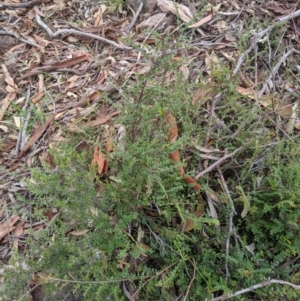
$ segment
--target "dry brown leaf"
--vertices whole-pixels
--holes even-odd
[[[187,27],[191,28],[195,28],[199,27],[208,22],[211,20],[212,20],[213,16],[213,11],[211,7],[211,13],[197,22]]]
[[[99,8],[97,14],[96,12],[96,17],[94,22],[94,26],[99,26],[97,25],[103,24],[103,18],[104,12],[105,12],[107,8],[105,4],[101,4]]]
[[[179,69],[181,72],[183,76],[184,81],[185,80],[188,80],[190,72],[189,73],[189,69],[186,65],[182,65]]]
[[[175,162],[178,163],[180,163],[180,155],[178,150],[174,151],[171,155],[170,153],[170,159]],[[182,178],[183,177],[185,173],[183,167],[181,165],[177,168],[179,168],[179,174]]]
[[[292,7],[288,9],[285,8],[280,6],[281,3],[268,2],[266,5],[267,9],[279,14],[283,15],[287,15],[291,13],[294,9],[296,7]]]
[[[148,18],[140,23],[137,27],[138,28],[142,30],[145,29],[153,29],[159,27],[159,25],[163,23],[163,21],[166,17],[166,13],[159,13],[154,15],[153,15]]]
[[[193,16],[189,8],[181,4],[179,4],[173,1],[167,0],[157,0],[157,4],[161,11],[166,12],[164,13],[170,12],[174,14],[175,15],[179,14],[178,15],[181,20],[185,22],[189,22],[193,17]]]
[[[195,94],[192,100],[192,104],[193,106],[196,102],[201,106],[202,106],[208,101],[212,99],[216,94],[216,89],[213,84],[209,81],[204,85],[206,86],[203,87],[198,89]]]
[[[6,87],[6,91],[9,92],[6,96],[2,101],[2,105],[0,111],[0,121],[3,119],[4,115],[10,104],[16,97],[18,89],[18,88],[14,83],[14,82],[9,73],[7,70],[6,66],[3,64],[2,63],[2,67],[5,78],[5,80],[8,84]]]
[[[43,301],[45,294],[43,285],[41,283],[41,278],[39,274],[35,272],[32,278],[29,282],[29,286],[30,292],[29,292],[31,296],[32,301]]]
[[[10,232],[16,228],[14,225],[19,219],[20,218],[17,214],[13,214],[7,221],[1,223],[0,226],[0,240],[1,240]]]
[[[220,69],[220,61],[218,57],[213,50],[209,55],[206,51],[205,61],[206,67],[206,71],[209,75],[211,74],[211,70],[216,69]]]
[[[101,174],[102,174],[105,164],[105,157],[103,153],[100,150],[98,146],[94,146],[94,157],[92,163],[93,165],[96,164],[98,165],[98,173]]]
[[[285,126],[285,129],[288,134],[291,134],[293,130],[296,126],[297,116],[297,111],[299,104],[300,103],[296,102],[291,109],[292,112],[291,112],[289,120]]]
[[[13,232],[13,247],[16,251],[18,248],[19,237],[23,234],[24,231],[23,226],[25,222],[24,220],[23,222],[19,223],[16,227]]]
[[[300,122],[297,122],[294,127],[297,131],[300,131]]]
[[[10,94],[12,93],[9,93],[2,101],[2,106],[0,110],[0,122],[3,118],[5,113],[9,106],[12,99],[11,100],[11,96],[14,96]]]
[[[257,100],[259,104],[263,106],[264,107],[271,109],[277,114],[280,116],[291,116],[293,112],[292,105],[290,104],[281,105],[279,104],[279,100],[270,95],[263,95],[259,100],[258,97],[259,92],[250,88],[244,88],[240,86],[236,86],[236,91],[242,95],[247,97],[253,100]]]
[[[31,101],[33,104],[37,104],[44,96],[45,95],[44,92],[40,92],[35,96],[34,97]]]
[[[3,64],[2,63],[2,68],[5,78],[5,82],[9,85],[13,87],[15,85],[14,81],[10,75],[5,65]]]
[[[18,158],[22,157],[33,145],[42,135],[45,131],[49,125],[54,119],[55,118],[55,114],[48,118],[48,119],[43,126],[37,128],[26,144],[24,148],[20,153],[18,156]]]
[[[196,181],[195,179],[189,176],[186,176],[184,179],[186,183],[191,184],[192,188],[196,190],[201,190],[202,188]]]
[[[177,140],[178,134],[178,129],[176,121],[176,118],[172,115],[170,111],[167,111],[166,114],[166,121],[168,128],[168,140],[169,142],[173,142]]]
[[[188,232],[194,229],[195,225],[194,220],[188,218],[185,223],[180,226],[180,231],[183,232]],[[203,210],[199,211],[195,211],[191,213],[197,218],[201,217],[203,214]]]

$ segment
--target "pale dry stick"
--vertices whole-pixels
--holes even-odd
[[[290,54],[294,52],[294,49],[290,49],[286,54],[282,56],[278,62],[273,68],[270,74],[264,84],[262,88],[259,92],[257,96],[258,99],[261,98],[267,88],[269,83],[274,76],[277,72],[283,62],[287,59]]]
[[[300,16],[300,10],[298,10],[288,15],[278,19],[278,21],[274,23],[275,24],[269,26],[265,29],[259,32],[254,34],[252,40],[250,47],[244,52],[239,56],[236,66],[231,74],[236,75],[240,68],[245,58],[253,49],[257,43],[257,41],[263,37],[271,31],[279,24],[282,22],[286,22],[294,18],[298,18],[296,17]]]
[[[24,43],[37,48],[41,48],[43,47],[33,42],[26,39],[22,38],[16,33],[11,31],[1,30],[0,31],[0,35],[9,35],[14,37],[18,40]]]
[[[222,164],[223,162],[232,157],[237,153],[243,149],[245,147],[240,147],[231,153],[224,156],[217,161],[201,172],[195,177],[196,180],[203,176],[205,174],[210,172],[214,169]]]
[[[272,59],[272,51],[270,43],[270,41],[269,36],[267,40],[268,44],[268,55],[269,53],[268,57],[269,61],[268,59],[268,63],[270,66]],[[256,70],[255,70],[257,73],[258,68],[256,67],[255,66]],[[257,52],[255,56],[256,58],[257,60]],[[274,56],[275,57],[276,57],[275,53]]]
[[[191,288],[193,282],[194,282],[196,274],[196,264],[197,264],[193,258],[193,267],[194,265],[193,275],[191,280],[188,286],[188,288],[183,300],[184,301],[186,301],[189,294],[189,292]]]
[[[125,281],[122,281],[122,289],[124,294],[129,301],[135,301],[135,300],[131,295],[126,286],[126,285]]]
[[[231,21],[231,24],[235,24],[236,20],[240,17],[241,13],[244,11],[246,0],[243,1],[243,6],[239,12],[239,13],[233,21]]]
[[[282,46],[282,41],[284,36],[285,36],[286,31],[287,33],[287,29],[285,29],[281,36],[279,40],[278,45],[275,51],[274,52],[273,58],[274,57],[278,56],[277,55],[277,52],[280,46],[281,44]],[[270,56],[269,60],[269,64],[270,64],[272,60]]]
[[[36,19],[36,22],[47,32],[50,37],[54,38],[60,35],[71,34],[80,35],[78,36],[88,37],[111,45],[115,47],[120,49],[131,50],[132,48],[133,47],[124,46],[120,45],[117,43],[111,40],[89,33],[88,33],[73,29],[65,29],[57,30],[56,32],[52,32],[52,30],[43,22],[38,14],[35,15]]]
[[[26,130],[28,126],[29,121],[31,116],[31,111],[33,107],[33,104],[31,104],[25,120],[24,125],[22,130],[21,141],[21,147],[20,145],[21,152],[24,148],[26,143],[27,138],[26,140]]]
[[[222,184],[223,188],[225,191],[228,197],[230,204],[231,208],[230,208],[229,227],[228,236],[226,240],[226,258],[225,262],[226,278],[226,284],[228,280],[228,279],[230,276],[228,265],[228,260],[230,253],[230,240],[233,230],[233,216],[237,214],[235,210],[234,204],[230,194],[230,192],[227,185],[222,172],[221,171],[220,167],[218,165],[218,171]]]
[[[295,289],[300,289],[300,285],[296,285],[292,283],[286,281],[273,279],[269,279],[260,283],[244,289],[240,290],[236,292],[221,296],[214,298],[213,298],[209,301],[221,301],[225,300],[244,294],[263,287],[267,286],[271,284],[276,284],[287,285]]]
[[[22,129],[19,133],[18,138],[16,145],[15,152],[16,157],[19,153],[21,147],[22,150],[22,146],[20,145],[23,145],[22,139],[24,138],[25,134],[25,133],[27,126],[25,128],[25,121],[22,127]],[[25,103],[22,109],[25,112],[27,108],[29,102],[30,96],[30,85],[28,85],[27,93]],[[27,115],[25,120],[29,119],[30,117],[30,109]],[[28,116],[29,114],[29,118]]]
[[[144,3],[142,2],[141,2],[131,22],[128,26],[126,30],[126,32],[130,32],[137,20],[137,19],[141,12],[143,8]]]
[[[256,87],[258,84],[258,70],[257,57],[258,47],[257,43],[255,43],[254,48],[255,64],[255,79],[254,81]]]

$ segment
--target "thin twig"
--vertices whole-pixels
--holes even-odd
[[[129,32],[130,32],[137,20],[137,19],[141,12],[144,4],[145,3],[141,2],[131,22],[127,28],[126,31]]]
[[[220,93],[216,95],[213,100],[211,105],[208,121],[208,126],[209,130],[207,132],[205,143],[206,146],[208,142],[209,142],[211,134],[212,128],[211,130],[212,119],[214,115],[215,107],[216,104],[220,97],[222,93]]]
[[[242,147],[240,147],[233,152],[224,156],[217,161],[201,172],[195,177],[196,180],[203,176],[204,174],[208,173],[223,163],[223,162],[232,157],[241,150],[244,148]]]
[[[124,49],[128,50],[132,49],[131,47],[119,45],[119,44],[113,41],[99,36],[94,34],[83,32],[73,29],[65,29],[57,30],[56,32],[52,32],[52,30],[43,22],[38,14],[36,14],[36,21],[40,26],[46,30],[49,36],[53,38],[58,36],[61,35],[69,34],[73,34],[81,36],[87,37],[104,42],[113,46],[120,49]]]
[[[30,293],[31,296],[31,292],[33,292],[36,288],[41,286],[42,284],[40,283],[38,284],[33,287],[18,299],[17,301],[21,301],[22,299],[27,297],[28,299],[29,300],[31,299],[29,298],[28,298]]]
[[[233,230],[233,216],[237,214],[236,213],[233,201],[231,197],[230,192],[227,185],[223,175],[221,171],[220,167],[218,167],[218,171],[222,184],[223,188],[225,191],[228,197],[230,204],[231,208],[230,209],[229,226],[228,233],[229,231],[226,241],[226,258],[225,262],[226,278],[226,284],[228,280],[228,279],[230,276],[229,270],[228,267],[228,260],[230,252],[230,240]]]
[[[51,101],[53,106],[53,114],[56,114],[56,105],[54,100],[51,95],[47,90],[45,86],[42,88],[44,88],[45,94],[47,94]]]
[[[186,301],[189,294],[190,288],[191,290],[192,283],[193,283],[195,279],[196,273],[197,262],[195,262],[194,258],[193,260],[193,267],[194,265],[193,275],[191,280],[188,286],[188,288],[183,300],[184,301]]]
[[[258,99],[261,98],[261,97],[267,88],[269,83],[273,77],[274,77],[281,65],[288,57],[293,51],[295,50],[291,49],[286,54],[281,57],[279,61],[273,68],[270,74],[264,84],[262,88],[259,92],[257,97]]]
[[[27,125],[26,122],[26,120],[29,120],[30,116],[30,109],[29,112],[28,112],[24,123],[21,129],[20,130],[18,137],[17,143],[16,144],[15,153],[16,157],[19,153],[20,149],[22,149],[24,146],[24,140],[26,130],[28,123],[27,121]],[[27,93],[25,103],[22,109],[25,112],[27,108],[29,102],[30,96],[30,85],[28,85]],[[25,123],[26,125],[25,127]],[[21,120],[22,122],[22,119]]]
[[[295,289],[300,289],[300,285],[296,285],[292,283],[286,281],[273,279],[270,279],[265,281],[247,288],[240,290],[236,292],[221,296],[219,297],[213,298],[209,301],[221,301],[232,298],[245,293],[250,292],[259,288],[267,286],[271,284],[276,284],[287,285]]]
[[[148,276],[147,278],[150,278],[146,280],[136,291],[132,296],[134,299],[135,297],[142,288],[143,287],[152,280],[156,277],[160,275],[176,264],[178,262],[175,262],[173,263],[162,270],[155,275],[151,276],[152,277]],[[144,278],[146,278],[145,276]]]

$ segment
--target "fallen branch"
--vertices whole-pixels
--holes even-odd
[[[47,1],[39,0],[33,0],[31,1],[19,3],[12,3],[0,2],[0,9],[1,7],[6,8],[26,8],[34,6],[38,4],[44,3]]]
[[[257,289],[260,288],[267,286],[271,284],[276,284],[287,285],[295,289],[300,289],[300,285],[296,285],[286,281],[273,279],[268,279],[270,280],[265,281],[247,288],[240,290],[236,292],[221,296],[219,297],[213,298],[209,301],[221,301],[235,297],[239,295],[244,294]]]
[[[36,22],[47,32],[50,37],[54,38],[60,35],[71,34],[91,38],[111,45],[117,48],[122,49],[128,50],[132,49],[131,47],[119,45],[119,44],[111,40],[90,33],[82,32],[78,30],[72,29],[64,29],[58,30],[54,32],[43,22],[38,14],[36,14]]]

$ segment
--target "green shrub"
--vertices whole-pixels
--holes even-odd
[[[135,81],[129,83],[120,107],[120,117],[113,122],[124,126],[126,133],[123,141],[115,141],[114,150],[109,155],[109,173],[107,177],[99,177],[91,163],[91,154],[76,151],[76,138],[50,152],[56,168],[45,166],[32,170],[32,177],[28,182],[34,214],[42,219],[45,210],[57,208],[61,215],[39,234],[37,241],[28,242],[31,246],[26,255],[33,270],[40,270],[50,274],[51,284],[46,287],[48,291],[59,290],[66,285],[83,295],[85,301],[106,300],[126,300],[124,291],[138,292],[139,300],[173,300],[179,296],[187,296],[187,300],[209,300],[213,297],[246,288],[271,278],[296,281],[299,265],[296,259],[300,252],[298,239],[299,193],[299,150],[295,143],[283,138],[274,143],[274,147],[268,150],[268,143],[273,139],[272,135],[252,135],[269,127],[268,118],[258,118],[258,109],[235,92],[235,82],[228,83],[229,71],[225,66],[214,73],[215,93],[223,92],[218,105],[223,106],[218,112],[218,119],[224,121],[225,127],[218,126],[210,134],[211,147],[231,152],[240,147],[245,146],[233,159],[221,167],[236,210],[233,220],[233,232],[229,233],[230,217],[233,211],[228,195],[216,172],[203,176],[199,182],[204,188],[199,194],[178,175],[178,165],[169,159],[169,154],[178,149],[181,153],[187,174],[196,176],[199,157],[195,146],[204,146],[212,124],[207,121],[209,112],[198,104],[191,105],[191,94],[205,84],[190,84],[177,69],[180,65],[166,55],[144,76],[136,76]],[[282,296],[287,300],[297,300],[299,293],[288,288],[272,285],[249,293],[262,300],[273,300]],[[211,218],[207,204],[202,218],[196,218],[192,213],[202,205],[198,202],[211,188],[219,200],[216,204],[218,220]],[[170,111],[176,118],[180,132],[177,141],[168,143],[165,111]],[[182,233],[179,226],[189,219],[195,220],[193,230]],[[84,235],[72,235],[71,231],[89,230]],[[234,300],[248,300],[242,294]],[[246,206],[248,212],[242,219],[241,214]],[[236,138],[231,135],[237,130],[241,131]],[[262,164],[261,155],[267,153],[267,157]],[[255,249],[251,251],[248,246],[255,242]],[[95,142],[96,138],[92,134],[88,139]]]

